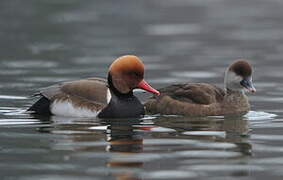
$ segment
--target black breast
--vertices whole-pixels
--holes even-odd
[[[139,102],[138,98],[132,95],[127,97],[118,97],[114,95],[113,94],[110,102],[107,107],[102,110],[98,115],[99,118],[136,118],[140,117],[145,114],[144,108],[140,101]]]

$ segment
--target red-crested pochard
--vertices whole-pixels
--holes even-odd
[[[151,114],[166,114],[192,116],[213,116],[217,115],[240,114],[248,113],[250,107],[247,96],[245,95],[245,91],[254,92],[256,91],[252,82],[252,66],[245,60],[237,60],[226,69],[224,81],[225,85],[224,90],[213,85],[204,83],[190,83],[176,84],[160,89],[161,95],[153,97],[145,103],[146,111]]]
[[[144,107],[138,99],[138,98],[133,95],[133,89],[138,88],[143,89],[149,92],[159,95],[159,92],[153,88],[143,79],[144,75],[144,66],[142,62],[138,57],[131,55],[126,55],[115,60],[111,65],[108,72],[108,79],[96,78],[97,77],[92,78],[61,83],[43,89],[37,94],[42,97],[27,110],[35,114],[52,115],[75,117],[94,117],[98,116],[100,118],[122,118],[139,117],[144,114]]]

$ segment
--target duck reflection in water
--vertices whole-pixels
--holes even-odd
[[[54,124],[46,128],[41,129],[41,132],[50,132],[54,134],[64,135],[64,138],[57,137],[56,141],[52,141],[50,145],[54,150],[69,150],[76,153],[81,161],[83,160],[93,165],[92,170],[97,166],[96,160],[101,160],[104,162],[108,172],[116,179],[124,180],[135,179],[139,179],[141,175],[136,172],[143,169],[150,164],[159,163],[152,161],[148,162],[143,159],[144,154],[148,152],[144,147],[144,136],[146,135],[148,139],[159,139],[159,143],[168,139],[176,139],[176,141],[184,139],[189,140],[195,140],[188,144],[181,144],[184,141],[179,141],[181,146],[174,146],[173,151],[169,153],[175,155],[180,151],[190,152],[191,150],[195,151],[212,150],[218,151],[237,152],[243,156],[251,156],[252,147],[249,141],[249,131],[248,120],[246,116],[206,117],[199,118],[185,117],[161,117],[154,118],[154,125],[147,125],[141,124],[141,119],[121,119],[104,121],[91,119],[87,120],[81,119],[65,122],[61,119],[57,121],[53,120]],[[190,161],[195,158],[192,156],[187,157],[181,156],[186,160]],[[157,131],[162,128],[174,130],[175,131]],[[104,157],[97,159],[97,155],[102,153]],[[224,148],[227,143],[232,146],[232,148]],[[160,148],[157,141],[156,148]],[[224,146],[222,150],[222,142]]]
[[[244,155],[251,155],[252,150],[252,146],[249,141],[249,133],[250,131],[248,118],[245,116],[221,116],[199,117],[171,117],[166,116],[155,119],[155,125],[160,127],[167,128],[166,127],[174,129],[178,135],[178,138],[183,139],[191,139],[212,142],[220,142],[235,144],[236,146],[235,150],[242,153]],[[172,137],[172,134],[168,134],[168,136]]]
[[[114,152],[136,153],[141,152],[143,148],[142,145],[143,142],[142,135],[136,131],[134,131],[135,127],[134,126],[135,123],[127,121],[127,122],[120,123],[122,122],[110,122],[110,123],[107,129],[107,141],[111,144],[107,147],[107,151]]]
[[[100,153],[105,151],[111,153],[109,159],[105,158],[106,166],[113,177],[119,180],[140,180],[135,170],[143,167],[144,162],[138,158],[139,159],[133,160],[137,154],[143,152],[143,132],[138,129],[143,125],[140,125],[141,119],[115,119],[103,121],[94,119],[62,118],[55,116],[47,120],[46,118],[42,119],[46,122],[52,122],[52,124],[45,127],[38,128],[39,132],[56,134],[65,136],[62,138],[56,138],[56,140],[51,142],[50,147],[55,150],[69,150],[79,155],[82,154],[87,153],[91,159],[95,160],[97,152]],[[105,144],[105,129],[106,131],[106,147]],[[93,161],[93,165],[96,166],[95,161]],[[124,168],[126,170],[120,170],[120,168]]]
[[[137,120],[128,120],[122,119],[120,120],[111,120],[107,129],[107,140],[109,143],[106,149],[109,153],[110,152],[114,153],[112,158],[107,162],[107,166],[114,168],[118,167],[127,168],[141,168],[144,163],[138,160],[130,160],[127,158],[131,158],[132,155],[143,152],[143,137],[140,131],[136,131],[135,125],[139,124],[141,120],[135,119]],[[113,176],[120,180],[136,180],[140,179],[130,169],[123,172],[114,173]]]

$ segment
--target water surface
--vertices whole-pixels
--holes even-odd
[[[249,180],[282,179],[283,157],[283,116],[282,109],[283,99],[282,72],[283,40],[282,36],[283,20],[282,12],[283,2],[276,0],[247,0],[243,1],[221,0],[190,0],[116,1],[98,1],[42,0],[16,1],[5,0],[0,2],[0,155],[0,172],[2,179],[116,179],[211,179],[215,180],[234,179]],[[33,117],[25,113],[25,109],[35,101],[31,96],[39,88],[51,85],[58,82],[93,76],[105,77],[110,63],[117,57],[124,54],[135,54],[142,57],[146,67],[146,79],[155,87],[162,87],[175,82],[209,82],[222,86],[224,70],[234,59],[248,58],[255,67],[254,78],[257,93],[249,96],[253,109],[246,116],[189,118],[177,116],[147,116],[141,119],[121,119],[116,121],[102,120],[93,118]],[[139,91],[135,92],[143,101],[151,95]]]

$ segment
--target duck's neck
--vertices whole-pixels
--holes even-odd
[[[223,106],[224,107],[227,109],[227,112],[231,110],[231,114],[236,113],[234,112],[242,113],[246,113],[249,111],[250,107],[248,99],[244,92],[245,91],[242,91],[226,89],[226,94],[224,99]]]
[[[112,93],[119,98],[128,98],[133,96],[133,92],[132,90],[127,93],[122,93],[114,86],[112,76],[111,74],[108,74],[108,85],[111,92]]]
[[[236,94],[241,94],[241,95],[245,94],[244,91],[245,90],[239,90],[241,91],[237,90],[233,90],[225,87],[225,91],[227,95]]]
[[[133,91],[131,91],[125,94],[118,91],[113,84],[112,77],[109,73],[108,78],[108,85],[112,96],[110,101],[108,105],[99,113],[98,117],[101,118],[138,118],[142,115],[144,115],[144,108],[140,101],[139,102],[138,98],[133,95]]]

